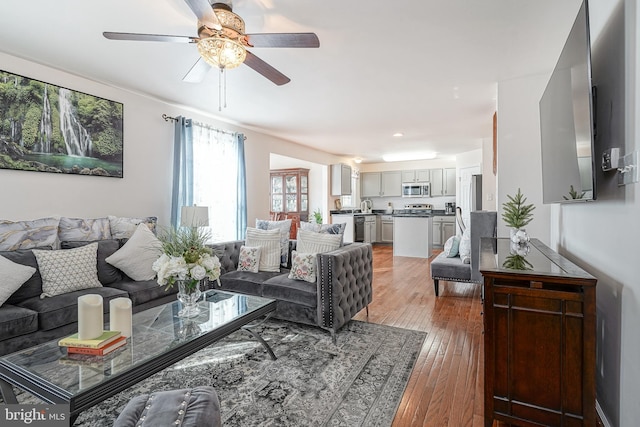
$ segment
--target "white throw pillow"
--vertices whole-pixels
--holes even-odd
[[[256,219],[256,229],[269,230],[276,229],[280,230],[280,250],[281,248],[280,262],[281,266],[285,267],[288,265],[289,249],[289,243],[290,231],[292,223],[291,219],[276,221],[262,220]]]
[[[251,247],[260,247],[261,249],[259,267],[259,271],[274,272],[280,272],[280,256],[281,252],[280,239],[280,229],[264,230],[248,227],[247,226],[245,245]]]
[[[259,271],[259,267],[261,248],[259,247],[251,247],[242,245],[240,249],[239,257],[239,261],[237,271],[247,271],[256,273]]]
[[[463,263],[468,264],[470,263],[471,248],[470,233],[470,227],[467,227],[463,233],[459,246],[459,254],[461,259]]]
[[[41,298],[50,297],[67,293],[78,290],[102,287],[97,275],[97,257],[98,243],[96,242],[77,248],[51,251],[47,250],[33,250],[42,280],[42,291]]]
[[[311,253],[303,253],[295,251],[292,251],[292,265],[291,270],[288,276],[289,279],[302,280],[313,283],[316,283],[316,274],[317,254]]]
[[[452,237],[448,238],[444,245],[444,252],[446,257],[451,258],[458,256],[459,251],[460,237],[456,236],[450,236]]]
[[[321,253],[339,249],[343,235],[337,234],[318,233],[301,229],[298,231],[297,238],[297,244],[296,248],[299,253]]]
[[[26,281],[32,277],[36,270],[34,267],[29,266],[16,263],[4,257],[0,256],[0,307],[10,298],[12,294],[20,288]]]
[[[140,223],[133,234],[125,244],[118,250],[110,256],[105,259],[105,261],[124,272],[130,278],[137,281],[152,280],[156,277],[156,273],[152,268],[153,263],[161,256],[161,243],[145,223]]]

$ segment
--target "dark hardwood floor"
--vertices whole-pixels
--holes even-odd
[[[483,360],[482,309],[480,285],[448,282],[440,282],[440,295],[436,299],[431,278],[429,260],[419,258],[393,257],[391,245],[374,245],[374,294],[368,317],[363,309],[354,319],[359,320],[423,331],[428,333],[394,420],[393,427],[418,426],[448,426],[453,427],[484,426]],[[505,427],[503,423],[494,423],[496,427]]]
[[[374,294],[368,319],[364,310],[355,317],[359,320],[423,331],[428,333],[394,420],[393,427],[412,426],[483,426],[482,324],[480,285],[444,282],[440,284],[440,296],[435,298],[428,260],[419,258],[393,257],[391,246],[374,245]]]

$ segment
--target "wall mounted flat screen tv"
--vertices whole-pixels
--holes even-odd
[[[563,49],[539,104],[540,115],[543,189],[543,203],[563,203],[592,200],[596,198],[594,151],[594,100],[591,75],[591,58],[588,11],[588,6],[585,0],[581,6]]]

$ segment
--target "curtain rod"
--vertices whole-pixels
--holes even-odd
[[[223,133],[227,134],[232,135],[239,133],[240,132],[234,132],[218,129],[206,124],[195,121],[192,121],[203,127],[207,128]],[[165,114],[162,114],[162,118],[167,122],[171,121],[172,122],[177,122],[179,118],[169,116]],[[246,140],[246,136],[244,134],[242,139]]]

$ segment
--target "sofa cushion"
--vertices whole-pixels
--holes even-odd
[[[7,304],[15,304],[23,300],[31,297],[38,296],[42,293],[42,281],[40,273],[37,269],[38,265],[34,254],[31,249],[20,249],[22,250],[8,251],[1,251],[0,255],[11,261],[36,268],[36,272],[16,291],[11,296],[7,301]]]
[[[300,229],[298,232],[298,240],[296,249],[300,252],[305,253],[322,253],[332,251],[338,249],[341,245],[342,239],[342,235],[337,234],[319,233]]]
[[[281,275],[269,279],[265,281],[262,287],[263,292],[262,296],[268,298],[291,302],[308,307],[317,307],[317,286],[315,282],[311,283],[304,281],[290,279],[285,275]]]
[[[316,273],[317,269],[317,255],[312,253],[304,253],[293,251],[292,254],[292,265],[291,270],[288,276],[289,279],[302,280],[315,284],[317,275]]]
[[[122,280],[123,276],[119,269],[106,262],[106,258],[116,252],[120,247],[120,241],[117,239],[97,240],[98,245],[97,256],[97,272],[99,281],[104,285],[105,285]],[[61,249],[71,249],[86,245],[94,242],[74,241],[61,241]]]
[[[36,312],[25,308],[12,305],[4,304],[0,310],[0,337],[3,340],[37,331],[38,327],[38,316]]]
[[[77,300],[79,296],[96,293],[103,297],[103,309],[105,313],[109,313],[109,300],[119,297],[128,297],[127,293],[121,290],[109,287],[101,287],[99,288],[85,289],[71,292],[47,298],[33,297],[19,303],[18,306],[37,312],[38,316],[38,328],[41,330],[50,330],[58,327],[77,322]]]
[[[276,221],[262,220],[256,219],[256,229],[269,230],[278,229],[280,233],[280,266],[286,267],[289,262],[289,243],[290,231],[292,223],[291,219]]]
[[[16,263],[4,257],[0,256],[0,306],[6,302],[16,290],[17,290],[28,280],[32,277],[36,270],[36,268]]]
[[[262,296],[262,284],[270,278],[282,275],[284,274],[280,272],[266,272],[262,271],[255,273],[244,271],[231,271],[221,276],[220,279],[221,289],[252,295]],[[287,272],[284,275],[288,274],[288,271],[282,270]]]
[[[49,251],[33,250],[38,262],[38,268],[42,277],[42,292],[41,297],[50,297],[82,289],[95,288],[103,286],[98,280],[97,271],[97,253],[98,243],[93,243],[88,245],[74,249]]]
[[[136,218],[118,217],[110,215],[108,217],[110,225],[111,237],[115,239],[127,239],[131,237],[140,223],[144,223],[155,235],[156,233],[157,217],[146,217]]]
[[[449,258],[442,251],[431,263],[431,276],[435,278],[441,278],[464,281],[469,281],[471,278],[471,265],[463,263],[459,257]]]
[[[171,287],[167,290],[165,290],[166,286],[159,285],[156,280],[136,281],[126,277],[122,281],[114,282],[108,286],[111,287],[122,290],[128,293],[134,307],[135,306],[169,295],[177,293],[178,289],[177,285]]]
[[[245,271],[257,273],[259,270],[259,265],[261,249],[260,247],[252,247],[243,245],[240,250],[238,266],[237,271]]]
[[[106,258],[106,262],[114,266],[122,271],[132,279],[141,281],[148,280],[152,280],[156,277],[156,273],[152,268],[154,262],[160,257],[162,244],[159,240],[144,223],[140,223],[137,227],[135,232],[121,248],[113,254]]]
[[[59,241],[88,241],[86,242],[105,239],[111,239],[110,225],[108,218],[99,218],[91,219],[75,218],[61,217],[59,222],[58,237]]]
[[[281,252],[280,241],[280,229],[264,230],[255,228],[247,227],[246,232],[246,246],[261,248],[259,271],[272,272],[279,272],[280,266],[280,256]]]
[[[58,230],[59,219],[52,217],[33,220],[13,222],[4,220],[0,222],[0,250],[5,251],[11,251],[19,249],[26,249],[38,247],[47,247],[51,248],[56,247]]]

